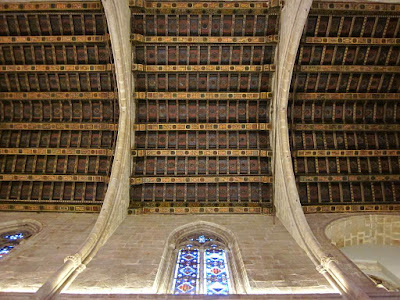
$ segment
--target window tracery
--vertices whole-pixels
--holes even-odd
[[[172,289],[174,294],[196,294],[219,295],[227,295],[232,290],[230,280],[228,263],[225,246],[218,238],[207,235],[202,234],[189,237],[180,245],[177,255],[177,260],[174,275]]]

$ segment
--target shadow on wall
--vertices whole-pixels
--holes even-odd
[[[383,288],[389,291],[400,291],[400,260],[399,256],[400,250],[400,215],[367,215],[363,216],[352,216],[339,219],[329,224],[326,228],[325,233],[329,240],[335,245],[350,259],[374,282],[377,287]]]

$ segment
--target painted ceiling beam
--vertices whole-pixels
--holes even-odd
[[[0,148],[0,155],[60,155],[89,156],[87,155],[94,156],[113,156],[113,151],[109,149],[77,148],[34,148]]]
[[[22,73],[31,72],[101,72],[112,71],[114,68],[113,64],[105,64],[101,65],[100,64],[96,65],[4,65],[0,67],[0,71],[5,72],[17,72],[15,73],[24,72]]]
[[[83,43],[101,43],[110,41],[110,38],[108,34],[103,35],[88,35],[56,36],[0,36],[0,44],[4,45],[5,44],[60,44]]]
[[[47,11],[83,11],[102,10],[102,6],[100,1],[81,1],[61,2],[55,1],[53,2],[47,2],[13,3],[0,3],[0,11],[5,12],[10,12],[14,11],[18,12],[22,11],[27,12],[33,12],[40,11],[38,12]]]
[[[272,127],[272,125],[268,123],[220,123],[216,124],[210,123],[175,123],[177,124],[169,123],[163,124],[133,124],[133,130],[138,131],[247,131],[270,130]]]
[[[269,8],[282,7],[284,2],[281,0],[268,0],[261,2],[247,2],[242,1],[228,2],[214,2],[210,1],[192,2],[153,2],[142,0],[129,0],[129,6],[132,8],[136,7],[139,8],[144,8],[146,12],[168,13],[178,13],[183,11],[190,13],[204,13],[204,11],[211,12],[218,11],[220,14],[222,10],[224,13],[236,11],[242,12],[244,10],[248,13],[267,13]]]
[[[276,70],[275,65],[270,64],[260,65],[150,65],[136,64],[132,64],[132,71],[141,72],[159,72],[164,73],[173,72],[259,72],[272,72]]]
[[[2,173],[4,174],[0,174],[0,182],[3,181],[35,181],[66,182],[108,182],[110,178],[106,176],[88,175],[47,175],[25,174],[6,174]]]
[[[400,93],[295,93],[295,100],[350,100],[355,101],[353,100],[360,101],[371,100],[375,101],[382,100],[384,101],[389,100],[396,100],[396,101],[400,99]],[[293,94],[290,94],[291,98],[293,99]]]
[[[292,124],[291,129],[295,130],[308,131],[400,131],[400,124]]]
[[[184,176],[180,177],[173,177],[167,176],[169,177],[131,177],[131,185],[147,184],[158,183],[239,183],[243,182],[256,183],[272,183],[272,176],[198,176],[188,177]]]
[[[400,156],[400,150],[393,149],[383,150],[346,150],[296,150],[292,151],[292,156],[295,157],[391,157]]]
[[[95,131],[102,130],[113,131],[117,130],[118,126],[117,124],[99,123],[53,123],[55,122],[50,123],[46,122],[41,123],[25,122],[27,123],[21,122],[12,122],[8,123],[2,122],[4,123],[0,123],[0,130],[91,130],[97,130]]]
[[[326,45],[330,44],[345,45],[371,45],[375,46],[384,45],[394,45],[398,46],[400,43],[400,38],[381,38],[359,37],[307,37],[302,41],[307,44],[315,44]]]
[[[318,175],[302,176],[298,176],[298,182],[324,182],[328,183],[333,182],[362,182],[366,181],[371,182],[385,182],[400,181],[400,175],[385,175],[381,174],[377,175],[349,175],[336,174],[332,175]]]
[[[273,35],[261,37],[234,37],[228,36],[218,37],[206,36],[208,37],[192,36],[145,36],[138,34],[132,34],[131,39],[132,43],[140,43],[153,44],[151,43],[161,44],[168,43],[169,45],[182,43],[187,44],[210,44],[208,43],[217,44],[236,44],[240,43],[253,44],[276,44],[279,39],[278,35]]]
[[[137,157],[145,157],[149,156],[164,157],[166,156],[171,157],[177,157],[196,156],[205,157],[203,156],[212,157],[272,157],[272,151],[266,150],[195,150],[190,149],[186,150],[132,150],[132,156]]]
[[[400,66],[390,66],[368,65],[299,65],[295,66],[294,70],[299,72],[310,73],[400,73]]]
[[[201,92],[134,92],[134,99],[145,99],[150,100],[154,99],[157,100],[161,99],[180,100],[236,100],[266,100],[272,98],[272,92],[250,93],[242,93],[208,92],[203,93]]]
[[[0,94],[0,99],[3,100],[64,100],[81,100],[102,99],[106,100],[110,99],[114,99],[118,96],[116,92],[4,92]]]

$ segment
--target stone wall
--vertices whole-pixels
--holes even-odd
[[[88,265],[86,270],[79,275],[69,288],[62,293],[110,293],[114,294],[133,293],[154,293],[154,283],[166,243],[168,237],[171,232],[180,226],[200,220],[211,222],[229,229],[237,239],[246,271],[250,282],[251,293],[293,293],[334,292],[323,276],[317,272],[313,264],[279,221],[273,226],[273,218],[269,216],[257,215],[202,215],[198,216],[188,215],[140,215],[136,216],[128,216],[114,234],[100,250],[92,262]]]
[[[400,215],[357,215],[338,219],[327,225],[325,233],[332,243],[339,248],[350,246],[363,245],[361,244],[377,245],[400,246]]]
[[[1,274],[0,287],[0,292],[10,292],[14,291],[25,292],[34,292],[45,282],[48,277],[62,265],[65,257],[75,252],[86,239],[99,214],[84,214],[52,213],[0,212],[0,230],[2,225],[7,222],[27,219],[37,221],[42,224],[42,229],[35,235],[24,241],[9,254],[0,261]]]
[[[307,214],[306,217],[314,234],[318,241],[331,258],[345,274],[351,274],[354,283],[369,295],[380,294],[385,293],[381,289],[377,288],[369,278],[348,258],[340,251],[339,247],[346,242],[350,244],[350,241],[359,242],[358,237],[363,237],[357,233],[365,232],[363,238],[370,242],[374,241],[374,232],[386,232],[391,227],[390,231],[396,230],[398,233],[398,219],[400,215],[390,214],[376,214],[372,215],[362,214],[341,214],[337,213],[325,214]],[[375,219],[380,221],[378,227],[382,228],[376,231],[370,221]],[[393,225],[389,225],[389,218],[395,218]],[[398,234],[389,234],[393,236],[398,239]],[[371,230],[365,228],[365,226],[370,227]],[[331,236],[333,239],[332,241],[327,235]],[[347,238],[340,238],[340,236],[345,237]],[[384,294],[385,297],[389,295]],[[386,218],[385,222],[382,221]]]

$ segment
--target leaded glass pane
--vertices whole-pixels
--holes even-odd
[[[24,237],[23,233],[21,232],[18,233],[9,235],[5,235],[4,238],[10,240],[14,240],[23,239]]]
[[[191,247],[193,245],[186,245],[187,249],[182,249],[179,251],[177,264],[176,266],[174,280],[174,294],[195,294],[199,293],[199,250]]]
[[[229,294],[229,276],[227,266],[226,254],[224,250],[220,249],[216,244],[205,250],[204,257],[204,279],[206,287],[204,292],[208,295],[225,295]]]
[[[9,254],[9,253],[14,247],[10,245],[7,245],[0,248],[0,258],[2,258],[6,255]]]

